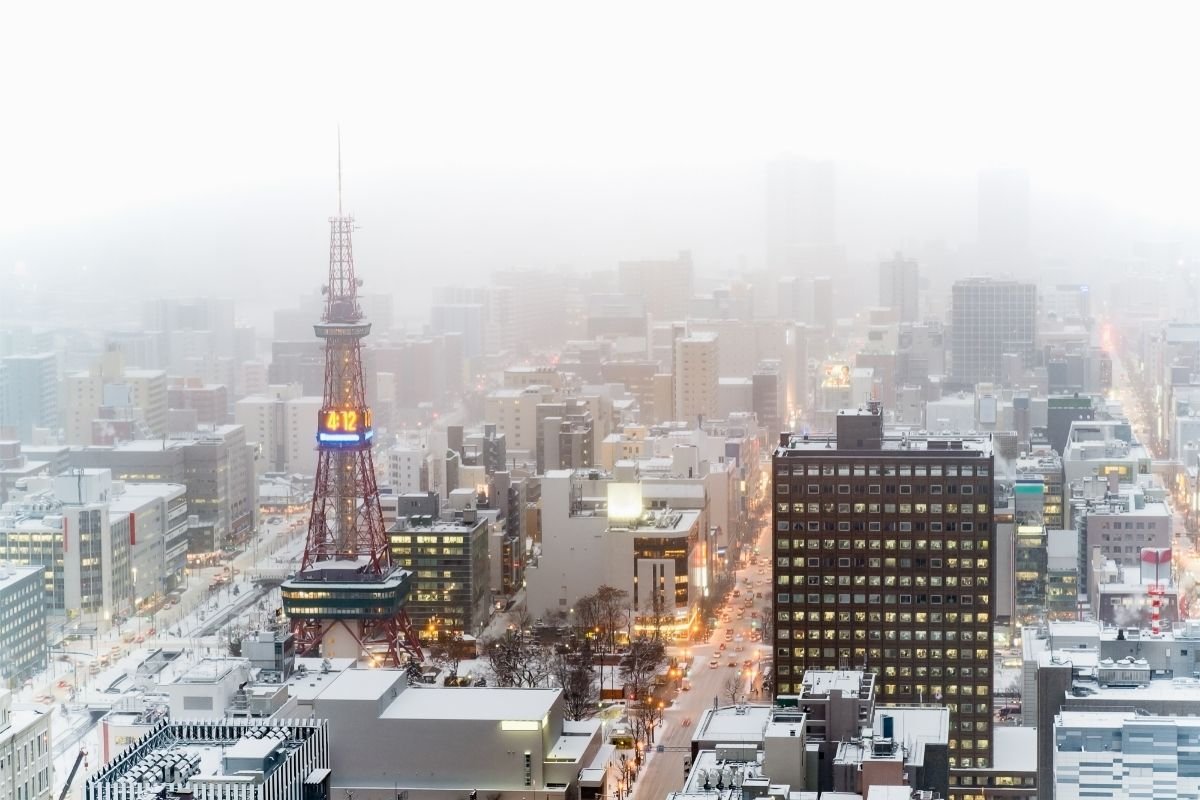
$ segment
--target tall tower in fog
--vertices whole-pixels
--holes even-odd
[[[1003,275],[1017,274],[1024,276],[1031,261],[1029,180],[1027,173],[1018,169],[983,170],[979,175],[978,192],[978,241],[980,264],[985,270]]]
[[[919,317],[918,294],[919,268],[916,260],[904,259],[900,253],[896,253],[892,260],[881,262],[879,274],[879,305],[893,309],[896,313],[899,322],[917,322]]]
[[[814,266],[827,265],[830,258],[838,254],[836,242],[835,189],[835,170],[832,162],[790,158],[768,163],[766,181],[766,203],[767,267],[775,271],[795,273]]]

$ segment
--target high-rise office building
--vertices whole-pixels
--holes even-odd
[[[918,295],[919,270],[917,261],[903,258],[898,252],[892,260],[881,262],[879,273],[879,305],[895,310],[897,321],[901,323],[913,323],[918,321],[919,316]]]
[[[771,162],[767,167],[766,188],[767,224],[767,263],[769,270],[795,272],[835,249],[836,240],[835,189],[835,170],[832,162],[789,158]]]
[[[1036,308],[1036,288],[1033,284],[984,278],[973,278],[955,282],[952,288],[951,333],[951,374],[953,383],[973,386],[981,382],[1002,383],[1002,355],[1017,354],[1026,369],[1034,367],[1037,323]]]
[[[992,759],[993,598],[992,453],[988,439],[884,437],[881,408],[874,403],[865,411],[844,411],[837,416],[836,437],[783,434],[773,457],[773,496],[776,695],[796,694],[805,670],[859,668],[877,673],[877,694],[884,703],[941,702],[949,707],[952,721],[950,767],[959,769],[989,767]]]
[[[1002,274],[1023,274],[1030,265],[1030,195],[1028,174],[1018,169],[997,169],[980,172],[978,184],[978,244],[981,265],[986,269],[998,271]]]

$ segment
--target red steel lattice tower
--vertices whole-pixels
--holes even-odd
[[[342,214],[339,144],[339,215],[330,219],[331,231],[328,284],[324,287],[325,305],[322,321],[315,326],[316,335],[325,341],[325,372],[323,401],[317,422],[318,463],[305,550],[300,571],[282,585],[283,607],[290,619],[299,654],[367,658],[377,665],[403,666],[402,654],[421,662],[421,646],[404,607],[412,575],[392,564],[373,465],[373,418],[366,402],[362,369],[362,341],[371,331],[359,305],[358,290],[361,284],[355,273],[352,243],[353,217]]]

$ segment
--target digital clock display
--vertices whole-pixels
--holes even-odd
[[[352,447],[368,443],[373,436],[372,413],[369,408],[326,408],[319,412],[317,440],[321,444]]]

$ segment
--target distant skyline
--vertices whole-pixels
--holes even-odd
[[[975,241],[975,186],[978,170],[1002,165],[1029,171],[1034,245],[1040,258],[1095,261],[1093,250],[1125,234],[1195,242],[1200,223],[1192,77],[1200,72],[1200,53],[1191,41],[1200,10],[1180,2],[1130,8],[1106,3],[755,4],[750,6],[681,2],[578,5],[469,3],[352,5],[218,3],[198,9],[147,3],[6,8],[0,15],[0,61],[9,116],[0,131],[0,275],[22,262],[32,269],[145,267],[164,287],[239,277],[255,292],[282,279],[320,281],[325,218],[336,209],[336,126],[343,130],[347,208],[364,224],[359,253],[376,258],[368,274],[389,291],[433,279],[482,281],[491,269],[523,264],[595,268],[692,249],[701,274],[760,265],[763,259],[765,163],[789,155],[831,160],[837,165],[838,237],[852,260],[867,262],[930,240],[960,246]],[[406,274],[382,277],[381,263]]]

